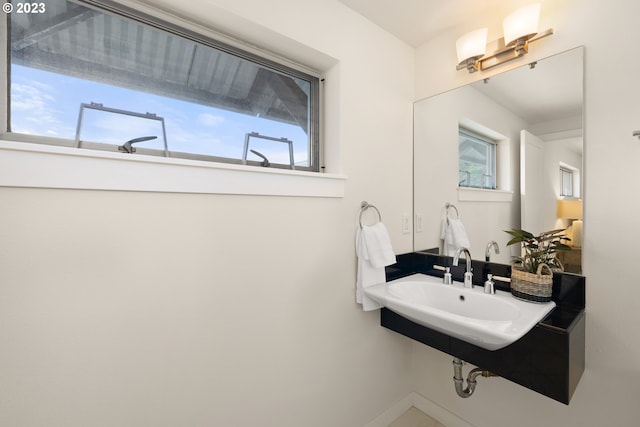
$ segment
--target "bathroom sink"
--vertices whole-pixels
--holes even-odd
[[[510,293],[497,290],[494,295],[485,294],[481,286],[473,289],[465,288],[458,281],[451,285],[444,285],[441,278],[420,274],[415,274],[397,280],[368,287],[364,289],[366,295],[390,310],[416,323],[478,346],[488,350],[498,350],[514,342],[523,336],[552,311],[555,306],[554,302],[539,304],[518,300],[512,297]]]

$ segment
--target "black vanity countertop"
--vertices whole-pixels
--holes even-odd
[[[564,306],[557,306],[548,316],[539,323],[539,325],[555,329],[563,332],[571,329],[576,320],[580,318],[584,313],[584,309],[580,309]]]

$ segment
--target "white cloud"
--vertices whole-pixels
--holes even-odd
[[[219,125],[225,122],[225,118],[221,116],[209,113],[202,113],[197,116],[198,123],[199,123],[205,126],[214,127]]]
[[[56,105],[55,100],[55,89],[49,85],[34,81],[30,81],[27,83],[12,83],[11,88],[12,131],[19,133],[34,134],[57,136],[71,132],[71,127],[62,122],[58,117],[60,111],[52,106]]]
[[[34,82],[31,84],[21,84],[15,83],[11,85],[12,95],[12,111],[22,111],[41,112],[45,109],[46,105],[54,99],[51,93],[48,92],[49,87],[38,83],[39,82]]]

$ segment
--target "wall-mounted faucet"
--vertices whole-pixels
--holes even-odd
[[[458,266],[460,254],[465,253],[466,267],[466,271],[464,275],[464,288],[473,288],[473,281],[472,264],[471,257],[469,249],[464,247],[460,247],[456,252],[453,261],[452,266]]]
[[[488,262],[490,261],[491,252],[491,248],[493,248],[495,254],[499,254],[500,252],[499,247],[496,241],[492,241],[487,244],[485,254],[485,261]]]

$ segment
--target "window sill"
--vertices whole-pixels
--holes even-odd
[[[509,191],[468,188],[458,187],[458,201],[471,201],[494,202],[512,202],[513,193]]]
[[[214,194],[320,197],[340,198],[344,196],[345,175],[338,175],[234,165],[201,161],[124,154],[10,141],[0,141],[0,186],[8,187],[70,189]]]

